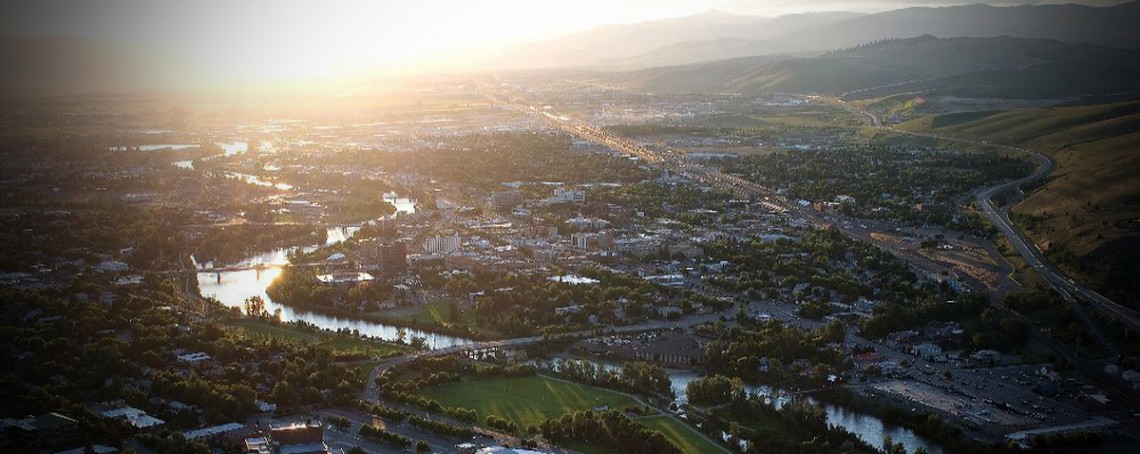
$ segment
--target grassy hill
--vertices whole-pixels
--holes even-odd
[[[1014,219],[1056,263],[1102,290],[1106,295],[1121,303],[1139,306],[1140,283],[1135,278],[1138,267],[1135,257],[1140,256],[1140,101],[1109,104],[963,113],[931,116],[899,124],[900,129],[932,132],[942,135],[983,139],[996,143],[1021,145],[1049,154],[1058,165],[1050,179],[1014,208]]]

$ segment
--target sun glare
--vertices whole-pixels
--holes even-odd
[[[218,33],[186,39],[191,32],[176,33],[179,45],[195,56],[194,61],[219,80],[254,80],[267,81],[351,79],[363,73],[412,73],[448,65],[461,66],[466,61],[526,40],[539,40],[610,23],[631,22],[647,19],[646,12],[635,2],[599,15],[603,2],[590,0],[569,5],[523,0],[464,1],[432,0],[421,2],[380,2],[349,0],[335,0],[318,7],[305,2],[265,2],[255,9],[217,9],[244,16],[245,20],[206,18],[225,22]],[[699,3],[665,2],[652,10],[653,18],[689,14],[706,6]]]

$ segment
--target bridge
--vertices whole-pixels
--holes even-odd
[[[314,228],[325,228],[323,229],[336,228],[342,229],[351,228],[362,228],[361,224],[328,223],[312,222],[260,222],[242,221],[240,222],[225,222],[205,224],[184,224],[183,227],[195,229],[224,227],[235,226],[261,226],[265,227],[274,226],[308,226]]]
[[[688,317],[682,320],[673,322],[659,321],[636,325],[610,327],[556,334],[547,336],[536,336],[490,341],[483,341],[407,354],[390,358],[375,367],[371,372],[362,396],[366,400],[373,401],[378,399],[379,395],[376,379],[387,369],[420,357],[440,356],[507,349],[536,344],[549,340],[573,339],[664,330],[679,327],[687,329],[695,325],[716,320],[732,311],[726,310],[708,314]]]
[[[197,268],[195,271],[199,273],[215,273],[256,270],[259,271],[269,269],[287,267],[314,267],[335,266],[339,264],[335,262],[314,262],[312,263],[305,263],[261,264],[239,265],[204,268]]]

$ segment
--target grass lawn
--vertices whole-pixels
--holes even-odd
[[[253,320],[242,320],[228,324],[229,328],[248,338],[255,339],[277,339],[288,342],[315,343],[328,347],[339,355],[358,355],[386,357],[404,352],[406,348],[402,346],[372,339],[365,339],[348,336],[340,336],[326,331],[310,331],[292,325],[276,324]]]
[[[692,454],[727,452],[727,450],[718,445],[713,444],[705,440],[692,428],[667,416],[662,415],[637,419],[638,422],[665,435],[665,437],[678,446],[683,453]]]
[[[448,323],[452,323],[449,312],[448,301],[442,300],[426,304],[405,307],[401,307],[380,311],[376,314],[385,318],[421,322],[429,322],[442,325]],[[474,322],[474,312],[469,309],[462,309],[457,323],[461,325]]]
[[[474,309],[460,303],[458,316],[453,320],[449,303],[455,298],[448,296],[444,296],[429,303],[395,308],[372,312],[368,313],[373,319],[384,323],[396,324],[401,323],[417,325],[427,324],[452,329],[466,329],[472,332],[492,337],[499,337],[500,334],[476,322]]]
[[[446,406],[469,408],[478,412],[481,419],[493,414],[511,421],[522,427],[539,424],[546,420],[566,413],[594,408],[600,405],[606,405],[611,409],[621,409],[639,406],[634,400],[624,395],[605,389],[537,377],[501,378],[474,380],[426,389],[419,393],[425,397],[434,399]]]

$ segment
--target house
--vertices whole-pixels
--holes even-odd
[[[246,454],[273,454],[272,447],[267,437],[256,437],[254,438],[248,438],[244,440],[244,447],[242,452]]]
[[[58,413],[50,413],[18,420],[4,420],[0,427],[0,447],[14,441],[40,446],[55,446],[71,440],[77,434],[78,426],[76,420]]]
[[[563,316],[565,315],[577,313],[583,309],[583,305],[573,305],[571,306],[559,307],[554,309],[555,315]]]
[[[942,348],[936,344],[930,343],[921,343],[912,347],[912,353],[917,356],[929,359],[942,354]]]
[[[108,410],[101,413],[103,417],[114,419],[121,419],[126,421],[132,426],[136,428],[147,428],[164,424],[164,421],[149,415],[144,411],[133,407],[125,406],[119,408]]]
[[[245,425],[237,422],[232,422],[225,424],[207,427],[188,431],[183,434],[186,440],[208,439],[247,429]]]
[[[997,361],[1001,359],[1001,353],[995,350],[979,350],[970,355],[970,358],[976,361],[982,362]]]

